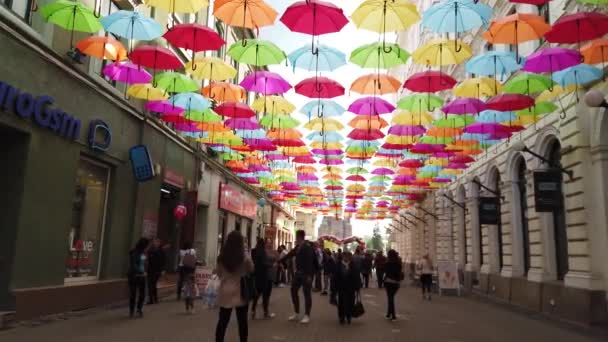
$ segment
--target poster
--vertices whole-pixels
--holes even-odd
[[[543,171],[534,171],[534,188],[535,208],[536,212],[553,212],[562,209],[563,204],[562,183],[562,175],[560,170],[543,170]]]
[[[204,267],[197,267],[195,271],[195,280],[199,290],[202,294],[206,288],[208,283],[212,276],[212,269]]]
[[[438,276],[439,289],[459,289],[459,284],[458,267],[457,263],[453,262],[445,261],[441,261],[437,262]]]
[[[155,212],[146,212],[143,217],[142,232],[142,237],[150,239],[157,237],[158,223],[158,214]]]

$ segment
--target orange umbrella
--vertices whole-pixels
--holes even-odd
[[[127,58],[127,51],[121,42],[112,37],[98,36],[93,36],[80,40],[76,47],[80,52],[86,55],[100,59],[119,61],[123,60]]]
[[[427,136],[440,137],[452,137],[460,135],[463,133],[463,130],[458,128],[448,128],[432,127],[427,130],[426,134]]]
[[[232,26],[249,28],[250,29],[257,29],[264,26],[268,26],[273,24],[278,14],[275,10],[262,0],[215,0],[214,5],[213,14],[218,18],[228,25]]]
[[[327,174],[322,177],[322,178],[328,180],[341,180],[342,178],[342,176],[337,174]]]
[[[397,174],[400,175],[416,175],[417,173],[417,169],[415,168],[400,168],[397,170]]]
[[[268,138],[273,139],[285,139],[289,140],[296,139],[300,139],[304,136],[296,129],[291,128],[293,129],[273,129],[269,130],[267,134]]]
[[[296,172],[303,173],[315,173],[318,171],[312,166],[307,165],[303,165],[301,166],[297,166],[296,168]]]
[[[232,149],[239,152],[248,153],[253,152],[253,151],[249,146],[245,145],[233,145],[235,146],[231,146],[231,150]]]
[[[586,45],[582,47],[580,51],[584,58],[584,63],[589,64],[596,64],[603,63],[608,61],[608,39],[597,39]]]
[[[240,102],[246,98],[246,94],[245,90],[241,87],[237,85],[231,83],[225,82],[219,82],[215,83],[212,83],[202,88],[201,93],[205,96],[217,102]]]
[[[518,55],[518,44],[527,41],[538,40],[547,32],[551,29],[550,25],[546,23],[543,17],[533,14],[516,13],[492,22],[489,29],[481,35],[489,42],[495,44],[516,44],[516,55]]]
[[[361,94],[376,95],[381,95],[385,94],[396,93],[400,90],[401,82],[395,78],[391,76],[382,74],[368,74],[370,75],[365,75],[358,78],[352,83],[350,90],[357,93]]]
[[[204,122],[198,124],[198,128],[204,131],[211,132],[225,132],[230,131],[230,128],[225,127],[223,123],[219,122],[215,122],[211,123]]]
[[[376,115],[372,116],[362,115],[358,115],[347,124],[356,129],[380,129],[384,128],[388,126],[388,122],[380,117]]]

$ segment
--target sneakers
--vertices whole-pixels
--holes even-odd
[[[264,314],[264,319],[273,319],[276,315],[273,313],[267,313],[269,314]]]
[[[306,324],[310,323],[310,319],[309,316],[305,315],[300,322],[302,324]]]
[[[297,313],[293,315],[288,318],[288,321],[297,321],[299,318],[299,313],[298,315]]]

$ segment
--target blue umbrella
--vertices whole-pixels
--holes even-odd
[[[466,71],[473,74],[486,76],[495,75],[501,75],[501,78],[522,68],[525,62],[523,58],[518,62],[515,54],[511,52],[501,51],[489,51],[471,58],[465,65]]]
[[[310,46],[306,45],[289,54],[288,58],[293,67],[294,71],[296,67],[310,71],[332,71],[346,64],[346,55],[337,49],[322,45],[318,45],[318,53],[314,54],[312,52],[313,49]]]
[[[315,100],[307,103],[300,109],[300,112],[308,116],[309,119],[314,115],[326,117],[331,117],[338,116],[344,113],[347,110],[334,101],[330,100]]]
[[[201,95],[194,93],[181,93],[175,95],[168,100],[175,106],[183,108],[187,110],[202,111],[211,108],[211,104],[206,98]]]
[[[342,141],[344,138],[343,136],[336,132],[313,132],[306,136],[307,140],[314,141],[336,142]]]
[[[448,0],[434,5],[423,13],[422,25],[437,33],[446,33],[450,32],[454,33],[465,32],[483,26],[487,29],[489,24],[492,13],[492,9],[487,5],[470,0]]]
[[[349,139],[348,141],[347,139],[347,146],[351,147],[363,147],[361,148],[368,147],[373,147],[378,148],[382,144],[378,141],[372,140],[373,141],[357,140],[353,140]]]
[[[518,117],[512,112],[505,112],[490,110],[485,110],[480,113],[476,120],[477,122],[490,123],[499,123],[511,121],[516,119]]]
[[[235,131],[235,135],[241,137],[241,138],[252,139],[263,139],[267,138],[266,133],[263,129],[249,130],[238,129],[236,130]]]
[[[553,79],[564,88],[570,85],[574,85],[578,86],[587,84],[598,80],[603,77],[603,71],[596,67],[586,64],[579,64],[560,71],[553,74]]]
[[[133,11],[120,10],[120,11],[114,13],[101,19],[100,21],[106,31],[112,33],[130,40],[136,39],[139,40],[153,40],[162,36],[162,27],[154,19],[144,16],[137,12]]]

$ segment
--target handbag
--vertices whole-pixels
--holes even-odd
[[[252,276],[248,275],[245,275],[240,278],[241,296],[241,298],[246,302],[252,301],[256,294],[256,289],[255,282]]]
[[[358,291],[357,291],[355,299],[355,303],[353,307],[352,317],[357,318],[363,316],[365,312],[365,310],[361,300],[360,292]]]

